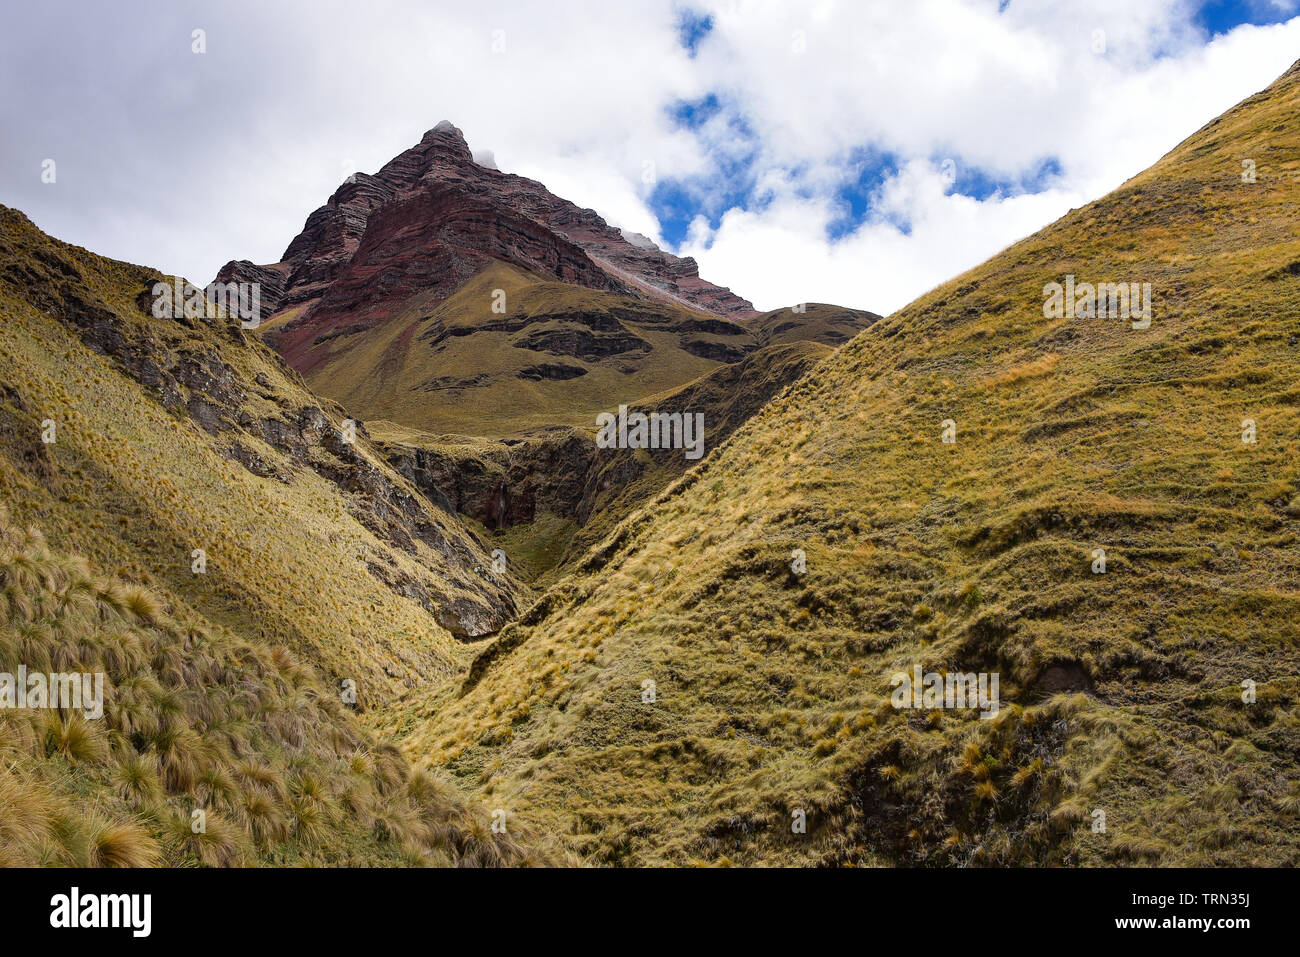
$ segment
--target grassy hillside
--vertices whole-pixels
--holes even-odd
[[[457,600],[502,620],[513,610],[515,584],[484,573],[490,551],[452,516],[430,507],[370,449],[363,431],[352,446],[342,440],[343,411],[322,405],[268,348],[227,320],[152,318],[150,289],[158,276],[51,240],[16,213],[4,209],[0,229],[6,267],[0,277],[0,428],[8,437],[0,457],[0,491],[20,522],[38,522],[58,544],[169,593],[171,598],[244,635],[273,636],[336,677],[357,680],[363,701],[455,669],[456,644],[433,616]],[[206,552],[207,574],[193,574],[193,550]],[[55,443],[42,443],[42,422],[55,423]]]
[[[876,313],[819,303],[805,303],[794,307],[788,307],[759,314],[742,322],[761,345],[809,341],[837,347],[849,341],[865,328],[880,318]]]
[[[628,403],[631,411],[704,415],[706,455],[711,454],[770,400],[809,371],[834,350],[818,342],[797,340],[760,348],[740,362],[724,366],[680,388]],[[596,450],[594,480],[590,483],[595,499],[588,519],[574,534],[560,560],[566,568],[608,535],[627,516],[658,495],[669,484],[696,463],[686,459],[680,450]]]
[[[368,424],[396,468],[431,498],[472,522],[509,556],[510,569],[537,588],[559,579],[568,563],[579,558],[624,518],[694,464],[679,450],[623,450],[614,454],[597,448],[595,427],[540,429],[520,439],[449,441],[381,421]],[[712,451],[773,397],[834,350],[818,342],[798,341],[759,348],[741,361],[722,366],[684,386],[627,403],[632,410],[703,414],[706,453]]]
[[[1148,171],[871,327],[771,404],[713,455],[626,521],[481,656],[459,696],[403,713],[404,750],[418,763],[444,766],[520,819],[558,834],[596,863],[1300,864],[1300,465],[1300,63],[1283,78],[1195,134]],[[919,664],[929,671],[998,673],[1002,711],[991,721],[970,710],[901,710],[891,706],[891,675]],[[1082,282],[1151,283],[1154,321],[1144,330],[1118,319],[1044,318],[1045,286],[1070,275]],[[1242,182],[1242,159],[1255,160],[1257,182]],[[806,573],[791,571],[793,550],[806,551]],[[791,830],[802,811],[807,833]]]
[[[375,743],[332,691],[282,647],[246,641],[219,627],[172,618],[158,594],[135,583],[97,574],[83,557],[53,551],[37,528],[19,529],[0,511],[0,671],[103,673],[105,693],[102,720],[76,710],[0,710],[0,865],[84,867],[230,865],[497,865],[546,861],[509,834],[493,834],[488,810],[463,799],[454,787],[437,777],[411,772],[395,747]]]
[[[268,348],[225,319],[154,319],[151,271],[104,259],[46,237],[19,213],[0,206],[0,625],[0,670],[105,671],[106,715],[101,723],[54,711],[0,711],[0,858],[8,863],[505,862],[526,859],[513,838],[492,839],[487,809],[462,802],[447,785],[409,774],[400,756],[365,730],[358,715],[409,687],[443,682],[462,669],[468,652],[444,625],[493,627],[512,614],[520,586],[492,571],[487,547],[455,518],[429,505],[373,451],[363,430],[352,445],[344,440],[341,411],[317,400]],[[206,838],[191,836],[188,817],[195,806],[210,811]],[[343,680],[355,681],[356,707],[341,697]],[[207,558],[204,573],[195,572],[195,549]]]
[[[597,412],[648,393],[680,386],[756,348],[755,340],[741,325],[683,307],[636,299],[541,278],[497,261],[473,276],[444,301],[432,302],[433,295],[417,294],[379,325],[317,344],[307,380],[312,389],[339,402],[358,418],[383,420],[429,433],[495,437],[516,435],[544,425],[591,426]],[[273,318],[268,336],[273,343],[286,327]]]

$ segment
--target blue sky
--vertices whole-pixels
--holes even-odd
[[[706,12],[697,10],[687,7],[679,10],[677,24],[682,46],[686,49],[689,55],[694,56],[697,51],[699,43],[713,30],[714,21],[712,16]]]
[[[1263,25],[1284,22],[1297,14],[1294,5],[1280,4],[1257,0],[1213,0],[1195,6],[1194,20],[1211,35],[1223,34],[1242,24]]]

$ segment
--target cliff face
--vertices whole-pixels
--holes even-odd
[[[308,312],[273,335],[270,340],[292,366],[307,374],[327,353],[312,348],[337,335],[351,335],[379,324],[413,296],[421,293],[428,304],[445,299],[487,264],[498,260],[571,284],[612,291],[621,288],[577,246],[502,205],[441,183],[430,183],[382,206],[369,216],[364,234],[354,246],[344,241],[352,228],[347,211],[322,227],[322,241],[327,255],[305,261],[301,274],[329,276]],[[352,248],[346,262],[338,251]],[[486,313],[491,299],[484,299],[482,306]]]
[[[337,189],[328,202],[310,215],[301,233],[290,243],[279,263],[261,267],[246,261],[231,261],[218,273],[218,281],[261,281],[264,316],[294,308],[293,320],[310,320],[316,336],[352,316],[347,311],[359,288],[381,269],[397,272],[367,292],[368,313],[377,313],[402,292],[428,287],[432,301],[443,298],[487,259],[500,259],[559,280],[683,305],[738,321],[756,314],[751,303],[700,278],[694,259],[674,257],[643,241],[632,243],[596,213],[555,196],[536,181],[476,164],[459,129],[445,122],[426,133],[421,142],[392,160],[375,175],[356,174]],[[289,355],[305,334],[290,339]]]
[[[448,511],[474,519],[513,554],[529,554],[528,567],[512,566],[526,578],[546,582],[612,531],[620,521],[652,499],[693,464],[679,449],[651,450],[599,449],[590,430],[557,427],[507,442],[420,446],[398,442],[380,443],[389,463],[429,500]],[[742,361],[725,365],[678,389],[630,404],[631,411],[704,415],[704,447],[711,452],[762,410],[763,406],[835,350],[820,343],[804,341],[759,348]],[[547,522],[553,518],[564,523],[558,534]]]

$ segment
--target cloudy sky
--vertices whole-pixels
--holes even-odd
[[[304,222],[352,170],[373,172],[443,118],[460,126],[475,151],[491,151],[499,168],[539,179],[555,192],[701,262],[701,274],[766,308],[823,300],[888,312],[1137,173],[1214,116],[1272,81],[1300,56],[1300,0],[809,0],[556,0],[546,3],[233,0],[102,3],[45,1],[8,7],[0,40],[0,203],[20,208],[49,233],[101,253],[207,282],[229,258],[275,262]],[[52,159],[55,182],[42,181]]]

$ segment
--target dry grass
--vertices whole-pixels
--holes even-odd
[[[455,835],[489,813],[451,791],[439,795],[452,806],[431,806],[404,797],[407,764],[372,735],[337,693],[342,676],[356,680],[362,710],[415,684],[450,679],[465,653],[429,612],[448,597],[473,596],[487,604],[507,602],[516,585],[475,574],[487,551],[465,528],[426,504],[374,454],[363,434],[355,449],[332,452],[325,440],[343,417],[308,393],[267,347],[219,324],[154,319],[140,301],[156,275],[46,238],[18,213],[0,206],[0,245],[7,268],[0,275],[0,672],[101,672],[105,676],[102,720],[69,709],[0,710],[0,863],[87,866],[226,864],[388,864],[406,862],[417,849],[427,863],[469,863],[419,818],[453,819]],[[323,439],[290,451],[264,438],[262,422],[289,423],[291,438],[309,413],[324,417]],[[547,852],[502,845],[499,861],[518,864]],[[360,748],[379,755],[371,771],[358,775],[348,762]],[[238,443],[267,474],[262,476],[229,457]],[[207,550],[207,575],[193,574],[192,550]],[[56,443],[41,442],[42,420],[58,423]],[[196,408],[220,417],[215,434],[202,426]],[[190,829],[194,810],[208,811],[208,831]],[[305,776],[317,781],[308,798],[290,785]],[[346,795],[360,794],[355,816],[344,811]],[[372,824],[381,808],[392,816],[380,832]]]
[[[330,677],[357,681],[360,707],[457,670],[463,651],[429,613],[445,600],[466,598],[508,610],[518,586],[505,575],[489,580],[473,570],[490,564],[489,547],[451,517],[427,504],[373,452],[363,432],[352,450],[329,444],[345,414],[312,395],[267,346],[218,320],[162,321],[148,314],[149,289],[158,276],[51,240],[12,210],[0,210],[0,251],[12,267],[0,284],[0,495],[21,524],[36,522],[56,531],[59,546],[124,574],[115,592],[75,599],[103,601],[147,622],[166,609],[181,618],[216,622],[248,637],[273,638]],[[324,430],[299,434],[299,423],[309,414],[322,416]],[[40,422],[57,422],[57,443],[43,445]],[[270,443],[273,428],[302,445],[293,450]],[[206,552],[206,574],[193,574],[193,550]],[[201,426],[196,409],[216,417],[216,435]],[[236,452],[266,474],[257,474],[235,459]]]
[[[15,674],[21,664],[33,668],[24,634],[38,622],[49,648],[68,670],[104,674],[105,712],[101,720],[69,708],[0,710],[0,862],[12,865],[55,864],[82,867],[263,863],[406,863],[416,851],[425,862],[517,864],[549,859],[510,838],[484,849],[476,819],[488,822],[490,813],[422,774],[413,776],[397,750],[373,742],[352,716],[335,705],[314,673],[278,648],[270,651],[214,627],[200,642],[151,599],[146,610],[130,598],[117,604],[73,600],[76,595],[138,594],[95,574],[87,561],[55,553],[37,532],[15,528],[0,509],[0,590],[10,598],[0,623],[0,673]],[[289,706],[301,710],[303,722],[281,720]],[[175,669],[165,652],[185,648]],[[195,827],[194,811],[203,811],[204,827]]]

